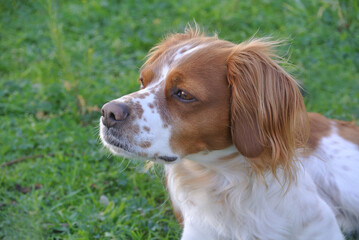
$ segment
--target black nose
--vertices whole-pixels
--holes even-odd
[[[129,108],[123,103],[119,103],[112,101],[107,103],[102,107],[101,112],[103,117],[102,119],[102,123],[109,128],[114,126],[118,123],[124,120],[128,117],[129,113]]]

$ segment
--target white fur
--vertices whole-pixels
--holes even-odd
[[[337,134],[337,127],[333,123],[331,135],[323,138],[314,154],[307,158],[303,158],[302,162],[316,184],[320,195],[331,207],[340,225],[345,232],[359,231],[359,147],[351,142],[347,141]]]
[[[196,154],[188,157],[196,161],[184,160],[174,165],[166,165],[167,184],[174,207],[182,212],[184,219],[184,230],[182,239],[300,239],[306,240],[311,239],[343,239],[340,229],[330,208],[320,197],[310,176],[299,166],[297,182],[291,185],[288,189],[278,182],[284,182],[283,176],[279,173],[279,181],[269,173],[264,177],[268,187],[259,180],[250,175],[248,162],[241,156],[227,161],[217,161],[222,156],[227,156],[236,150],[233,146],[228,149],[206,153]],[[211,173],[211,181],[196,185],[196,178],[205,176]],[[186,174],[178,176],[178,169],[190,168]],[[190,186],[181,185],[181,181],[192,182]]]
[[[188,56],[202,48],[203,48],[207,45],[205,44],[201,44],[203,45],[200,45],[193,47],[190,45],[186,45],[182,47],[177,50],[173,57],[174,58],[174,62],[176,62],[178,63],[180,59],[187,55]]]

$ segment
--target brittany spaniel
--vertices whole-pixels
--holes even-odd
[[[103,107],[100,122],[100,136],[103,144],[114,154],[130,158],[149,160],[164,164],[167,184],[175,214],[183,227],[182,239],[204,240],[217,239],[272,239],[335,240],[344,238],[341,230],[346,233],[359,231],[359,128],[351,123],[328,119],[318,113],[307,113],[296,80],[279,65],[273,49],[277,43],[266,39],[254,39],[240,44],[236,44],[213,37],[206,36],[195,29],[190,28],[184,34],[171,34],[151,50],[147,59],[140,72],[141,90],[108,102]]]

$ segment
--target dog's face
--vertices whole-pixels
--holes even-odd
[[[226,77],[227,71],[225,63],[229,53],[231,44],[209,39],[192,39],[166,46],[165,50],[157,56],[156,52],[142,68],[140,74],[141,90],[114,100],[104,105],[100,125],[100,133],[103,143],[115,154],[134,157],[141,157],[169,162],[176,161],[187,155],[206,150],[214,150],[226,148],[232,143],[229,125],[230,91]],[[214,51],[213,48],[222,47]]]
[[[176,34],[169,37],[152,50],[147,61],[141,69],[139,80],[141,84],[141,90],[111,101],[103,106],[100,124],[100,134],[103,144],[115,154],[127,157],[141,158],[165,162],[175,162],[188,155],[204,151],[208,152],[227,148],[233,144],[243,156],[250,158],[255,158],[267,155],[276,160],[283,158],[292,151],[298,141],[296,133],[302,130],[305,122],[303,102],[295,81],[270,58],[271,43],[258,41],[238,45],[212,37],[205,37],[191,31],[184,34]],[[282,140],[287,142],[283,149]]]

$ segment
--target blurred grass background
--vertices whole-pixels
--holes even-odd
[[[125,0],[120,1],[110,0],[54,1],[0,0],[0,161],[3,165],[0,170],[0,239],[177,239],[180,234],[180,228],[173,217],[167,194],[163,185],[163,175],[160,167],[150,172],[145,172],[142,165],[113,157],[101,147],[98,138],[98,128],[99,110],[105,102],[138,89],[138,71],[148,50],[167,33],[182,31],[187,23],[195,20],[210,34],[217,32],[220,38],[236,42],[244,41],[255,34],[259,37],[268,36],[290,39],[286,50],[292,64],[288,69],[303,83],[305,90],[305,100],[309,111],[321,112],[328,117],[351,121],[359,118],[359,3],[355,0],[308,0],[280,1],[258,0],[248,1],[230,0],[226,1],[210,0],[195,1]],[[6,166],[11,160],[19,163]]]

